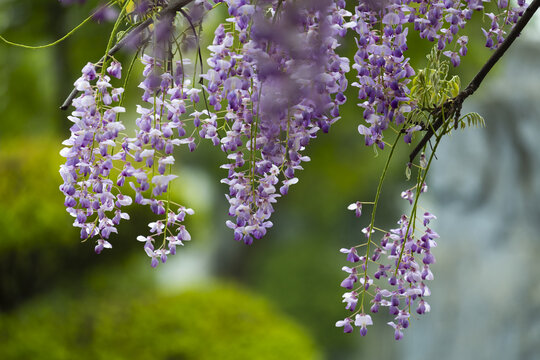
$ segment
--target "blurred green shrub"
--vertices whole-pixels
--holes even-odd
[[[72,218],[67,214],[63,205],[64,197],[58,189],[61,180],[58,170],[62,159],[59,154],[62,142],[55,138],[37,137],[11,138],[1,141],[0,148],[0,243],[0,310],[8,309],[18,305],[24,300],[37,292],[49,289],[54,282],[59,280],[66,271],[66,261],[75,264],[85,264],[81,257],[77,257],[75,248],[80,245],[78,231],[71,226]]]
[[[62,160],[59,154],[62,142],[55,139],[39,138],[13,140],[3,141],[0,147],[0,193],[2,197],[0,204],[0,229],[2,236],[0,242],[0,251],[12,247],[25,248],[34,247],[38,244],[67,243],[72,242],[77,243],[78,236],[71,229],[72,218],[67,214],[63,205],[64,197],[58,189],[61,180],[58,170]]]
[[[314,359],[321,358],[314,344],[304,330],[279,313],[266,301],[246,293],[234,287],[220,285],[208,290],[191,290],[175,295],[152,294],[149,290],[137,297],[119,294],[100,297],[93,296],[80,298],[63,295],[53,295],[25,305],[14,313],[0,317],[0,358],[5,360],[18,359],[46,360],[75,359],[99,359],[162,360],[185,359]]]
[[[113,243],[114,249],[107,254],[96,256],[93,250],[95,244],[91,241],[81,244],[78,230],[72,226],[73,219],[65,210],[64,197],[58,188],[62,181],[58,171],[64,159],[60,157],[61,140],[56,137],[43,137],[15,138],[3,140],[0,144],[0,311],[8,310],[20,304],[40,292],[49,291],[58,283],[70,277],[72,273],[82,271],[87,268],[122,259],[133,249],[140,249],[140,243],[133,241],[140,230],[146,226],[146,221],[136,221],[144,217],[143,211],[130,211],[136,225],[122,227],[120,232],[127,241],[115,238]]]

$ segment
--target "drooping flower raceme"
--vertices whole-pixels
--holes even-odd
[[[398,222],[398,227],[382,233],[379,242],[374,242],[370,231],[365,232],[368,244],[375,248],[364,255],[358,255],[361,245],[348,249],[342,249],[341,252],[347,254],[347,261],[353,264],[352,267],[344,266],[343,270],[349,275],[342,281],[341,286],[351,291],[344,293],[343,297],[346,304],[345,309],[351,311],[357,318],[355,325],[360,328],[360,333],[364,336],[367,332],[366,325],[371,325],[371,316],[368,321],[365,314],[361,314],[364,310],[364,300],[367,293],[372,294],[370,312],[378,313],[381,307],[387,307],[390,315],[395,317],[394,321],[389,323],[395,330],[395,339],[399,341],[403,336],[402,330],[409,326],[410,310],[422,315],[431,309],[425,298],[431,294],[426,282],[433,279],[433,274],[429,266],[436,261],[431,249],[437,246],[436,239],[440,236],[429,227],[430,221],[436,218],[432,213],[425,212],[419,223],[413,219],[417,218],[414,206],[412,216],[402,215]],[[425,192],[428,188],[422,185],[418,191],[416,187],[403,193],[411,193],[416,203],[418,195],[416,191]],[[369,267],[374,267],[373,280],[368,273]],[[347,321],[348,327],[343,331],[348,332],[352,331],[352,325]],[[367,292],[373,284],[377,285],[373,293]],[[344,326],[342,321],[335,326]]]
[[[436,51],[449,58],[454,67],[459,65],[461,57],[467,54],[468,37],[458,35],[475,11],[484,11],[490,23],[489,30],[483,29],[486,39],[486,47],[495,49],[504,41],[505,30],[515,25],[527,7],[525,1],[517,1],[517,8],[506,1],[497,1],[492,12],[487,12],[484,7],[489,1],[474,0],[396,1],[362,1],[355,8],[355,13],[343,27],[355,31],[357,51],[354,57],[355,63],[351,66],[357,71],[357,80],[352,85],[358,88],[359,105],[362,109],[365,122],[358,126],[359,133],[364,136],[366,145],[374,145],[381,149],[386,148],[385,133],[390,128],[408,144],[412,142],[414,133],[429,128],[426,123],[411,121],[416,113],[427,111],[426,119],[434,114],[429,112],[431,106],[442,106],[433,102],[427,106],[424,100],[415,97],[419,92],[411,93],[411,85],[415,73],[406,57],[408,35],[414,31],[421,37],[435,43]],[[431,294],[425,282],[434,278],[430,266],[436,261],[432,251],[439,235],[428,226],[436,216],[426,211],[420,220],[416,213],[419,195],[427,190],[425,175],[429,167],[423,154],[419,166],[422,180],[416,186],[401,193],[401,198],[405,199],[412,208],[410,215],[403,215],[398,222],[398,228],[383,232],[379,243],[374,242],[374,217],[379,193],[375,202],[371,222],[363,231],[367,241],[354,247],[340,250],[353,265],[341,268],[347,275],[340,285],[347,290],[342,297],[346,310],[354,313],[335,325],[344,328],[344,332],[353,332],[353,324],[359,327],[362,335],[367,334],[366,326],[372,323],[365,316],[365,301],[371,297],[371,312],[376,314],[381,306],[387,307],[395,320],[387,324],[393,327],[395,340],[403,338],[403,330],[409,326],[410,310],[422,315],[431,309],[425,298]],[[362,212],[362,202],[356,202],[347,207],[359,216]],[[429,74],[435,74],[445,66],[429,70]],[[435,99],[450,98],[433,94]]]
[[[95,252],[99,253],[105,248],[110,248],[109,237],[111,233],[117,233],[116,227],[122,219],[129,219],[129,215],[123,211],[122,207],[130,205],[133,199],[124,194],[110,178],[113,162],[121,158],[121,153],[115,153],[118,135],[125,128],[116,117],[126,109],[117,105],[124,89],[113,87],[110,83],[110,76],[98,74],[93,64],[89,63],[82,69],[82,76],[75,82],[75,86],[82,94],[72,102],[75,109],[68,118],[74,123],[70,129],[71,137],[63,143],[66,147],[61,151],[61,155],[66,158],[66,162],[59,170],[65,183],[60,188],[66,197],[65,204],[69,213],[75,218],[73,226],[80,227],[81,239],[98,238]],[[120,64],[116,62],[109,72],[116,76],[120,75]]]
[[[425,1],[393,0],[379,3],[376,7],[372,1],[360,1],[350,22],[346,23],[345,27],[355,32],[358,50],[354,57],[355,63],[352,67],[357,71],[357,81],[351,84],[359,89],[360,106],[363,110],[363,117],[366,123],[358,126],[359,133],[365,137],[366,146],[374,144],[384,149],[384,131],[392,125],[400,127],[417,104],[410,98],[408,85],[415,73],[409,64],[409,60],[405,55],[408,48],[407,41],[410,32],[416,31],[420,37],[435,43],[438,50],[448,57],[454,66],[459,66],[461,57],[466,55],[468,36],[459,36],[459,32],[471,18],[474,11],[484,11],[485,1],[477,0],[445,0]],[[513,26],[526,9],[525,1],[520,0],[517,7],[510,7],[508,1],[497,1],[498,11],[496,15],[492,13],[485,14],[492,22],[489,30],[482,29],[487,39],[486,46],[493,49],[497,48],[504,40],[505,30]],[[410,142],[410,135],[424,128],[411,125],[407,127],[408,135],[404,140]]]
[[[128,179],[129,185],[135,192],[135,203],[143,205],[147,205],[154,214],[158,216],[157,220],[148,224],[151,233],[147,236],[141,236],[137,239],[145,243],[145,250],[152,259],[152,267],[158,266],[157,258],[164,262],[169,254],[175,254],[177,245],[183,245],[183,241],[192,240],[183,223],[186,214],[194,214],[193,210],[171,202],[169,193],[170,182],[177,178],[172,171],[175,160],[173,154],[174,148],[183,145],[192,149],[189,145],[193,142],[187,134],[181,116],[186,113],[186,102],[190,88],[182,75],[186,64],[181,61],[176,62],[173,68],[165,70],[164,65],[160,60],[144,54],[141,61],[145,66],[143,73],[144,79],[139,86],[143,91],[142,99],[146,106],[136,105],[139,116],[136,120],[137,129],[135,138],[124,138],[122,147],[124,162],[122,171],[118,177],[118,182],[123,184]],[[155,251],[153,241],[163,239],[159,248]]]
[[[328,132],[330,125],[339,119],[339,106],[346,101],[343,93],[347,86],[345,75],[349,70],[348,59],[338,56],[335,51],[339,45],[337,37],[344,34],[344,18],[352,15],[344,10],[342,1],[319,0],[291,2],[271,1],[261,2],[227,1],[230,17],[227,25],[220,25],[216,30],[209,61],[211,67],[203,77],[208,83],[205,87],[209,95],[209,104],[217,111],[222,110],[222,101],[226,99],[225,136],[221,137],[221,147],[230,161],[222,167],[228,170],[228,176],[222,181],[229,186],[229,213],[236,221],[228,221],[226,225],[233,229],[235,239],[251,244],[254,238],[259,240],[273,224],[269,220],[273,211],[273,205],[279,197],[288,193],[290,186],[298,182],[295,172],[302,169],[301,163],[310,159],[301,153],[319,131]]]
[[[185,77],[185,61],[172,62],[145,54],[141,59],[144,79],[139,86],[143,90],[142,101],[147,106],[137,105],[137,128],[134,138],[125,134],[109,139],[109,146],[119,149],[106,165],[117,167],[119,172],[115,183],[104,175],[98,180],[121,192],[124,186],[132,189],[135,203],[148,206],[160,218],[150,225],[150,238],[142,237],[153,265],[157,257],[152,245],[159,236],[164,238],[161,250],[172,248],[176,241],[184,241],[171,228],[177,225],[172,204],[168,197],[169,182],[173,181],[174,148],[183,145],[193,152],[197,138],[209,140],[226,152],[229,162],[222,166],[229,171],[223,182],[229,186],[230,215],[236,219],[226,224],[234,230],[234,238],[249,244],[255,239],[260,239],[272,225],[270,219],[276,199],[288,193],[290,186],[298,182],[295,171],[302,169],[301,163],[310,159],[301,153],[319,131],[328,132],[330,125],[339,119],[339,106],[345,102],[344,92],[347,86],[345,75],[349,70],[349,60],[336,54],[339,36],[345,35],[345,19],[352,15],[344,9],[344,1],[320,0],[319,1],[273,2],[226,1],[231,17],[216,29],[207,71],[200,75],[205,82],[202,89],[195,88]],[[97,105],[93,116],[102,117],[113,96],[100,90],[103,96],[89,93],[84,97]],[[202,110],[195,108],[202,90],[210,108]],[[107,70],[116,76],[120,74],[119,64],[115,62]],[[88,135],[86,148],[94,147],[95,137]],[[193,132],[187,134],[186,121],[193,125]],[[167,253],[160,254],[159,259],[165,261]],[[102,81],[100,89],[109,87]],[[102,233],[92,232],[90,238]],[[93,231],[90,223],[86,231]],[[100,156],[92,160],[102,161]]]
[[[124,107],[116,106],[124,89],[111,87],[109,76],[97,74],[95,66],[89,63],[83,68],[81,77],[74,84],[81,93],[73,102],[75,109],[69,118],[74,124],[71,129],[72,136],[63,143],[67,146],[60,153],[67,159],[60,172],[64,180],[61,190],[66,196],[65,204],[69,213],[75,217],[74,226],[81,227],[81,239],[96,238],[96,253],[113,246],[108,240],[111,233],[117,233],[116,227],[122,219],[129,219],[129,215],[121,208],[135,203],[147,206],[159,218],[149,224],[149,234],[136,238],[144,243],[144,249],[152,259],[151,264],[155,268],[158,259],[165,263],[168,254],[175,254],[177,246],[192,238],[183,224],[185,217],[194,213],[192,209],[172,203],[168,190],[170,184],[177,176],[172,173],[174,147],[183,145],[191,149],[192,138],[187,137],[180,116],[186,112],[185,102],[191,89],[185,87],[179,74],[184,64],[176,62],[176,72],[164,72],[160,61],[144,54],[141,61],[145,66],[140,87],[144,92],[141,100],[150,107],[136,105],[139,118],[135,121],[138,128],[134,137],[127,137],[124,126],[118,119],[118,114],[125,111]],[[121,74],[121,65],[115,61],[107,69],[109,74],[119,78]]]

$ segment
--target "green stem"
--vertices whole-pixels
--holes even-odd
[[[95,13],[94,13],[88,17],[84,20],[78,25],[61,38],[51,43],[43,45],[38,46],[34,46],[17,43],[8,40],[0,35],[0,39],[7,44],[10,45],[22,48],[35,50],[36,49],[41,49],[51,47],[65,40],[84,25],[88,22],[94,17]],[[111,5],[115,1],[111,1],[105,6],[107,7]]]
[[[170,208],[170,201],[171,185],[169,181],[167,192],[167,206],[165,214],[165,227],[163,241],[162,246],[165,250],[167,233],[168,229],[170,231],[168,228],[168,223]],[[172,165],[169,165],[169,173],[172,174]]]
[[[386,162],[378,184],[377,190],[375,198],[372,212],[371,219],[368,231],[369,232],[368,239],[366,247],[366,258],[364,274],[364,279],[367,279],[367,274],[368,264],[367,260],[369,257],[370,245],[371,243],[372,231],[371,231],[374,226],[376,212],[384,180],[390,163],[396,147],[401,136],[402,132],[400,131],[396,137],[393,144],[389,155]],[[361,310],[364,313],[364,297],[366,292],[364,283],[362,287]]]
[[[108,58],[108,54],[113,45],[114,40],[118,31],[118,29],[120,25],[123,20],[126,10],[127,6],[129,3],[129,1],[125,1],[125,2],[117,19],[114,25],[111,33],[109,39],[106,49],[101,71],[102,77],[105,73],[105,71]]]
[[[444,121],[443,129],[436,138],[436,142],[434,146],[427,165],[423,173],[421,181],[416,185],[416,191],[415,198],[409,219],[409,222],[405,234],[405,238],[401,248],[400,255],[398,261],[396,265],[395,276],[397,276],[398,271],[400,263],[401,263],[405,247],[406,239],[408,235],[410,229],[411,223],[416,221],[416,210],[418,205],[418,201],[421,193],[421,189],[425,181],[429,169],[436,152],[436,150],[439,144],[446,132],[446,130],[451,121]]]
[[[137,59],[139,52],[138,50],[133,57],[128,68],[124,82],[123,87],[125,93],[128,83],[129,79],[133,69],[135,62]],[[124,101],[125,95],[126,94],[122,94],[120,98],[119,106],[122,106]],[[117,114],[117,120],[118,122],[118,118],[119,114]]]

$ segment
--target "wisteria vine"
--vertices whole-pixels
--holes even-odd
[[[154,216],[147,233],[137,236],[154,267],[176,253],[176,248],[192,238],[182,222],[195,211],[171,200],[169,187],[176,178],[175,160],[178,151],[192,152],[205,140],[223,150],[225,161],[220,165],[227,173],[221,182],[228,186],[229,219],[226,223],[235,240],[250,244],[264,236],[270,227],[274,205],[298,180],[298,171],[310,158],[304,153],[310,142],[340,119],[340,106],[346,102],[347,76],[355,78],[351,85],[356,88],[361,122],[354,125],[367,145],[388,152],[374,200],[353,202],[348,208],[358,217],[369,207],[372,213],[363,231],[365,242],[340,250],[352,265],[344,267],[343,302],[350,315],[335,324],[349,334],[356,326],[364,337],[373,321],[370,314],[386,307],[395,320],[388,323],[394,330],[394,339],[400,340],[413,315],[430,312],[428,281],[433,280],[434,249],[439,236],[430,226],[437,217],[419,206],[419,196],[427,191],[427,174],[441,139],[455,128],[481,124],[483,120],[478,114],[461,115],[461,102],[476,89],[461,91],[458,76],[448,77],[449,64],[456,67],[467,53],[468,37],[460,33],[476,11],[484,14],[486,47],[492,49],[507,48],[517,35],[508,32],[515,26],[521,30],[540,4],[535,0],[529,8],[525,1],[447,0],[358,0],[221,0],[116,0],[107,5],[118,14],[104,57],[99,62],[86,64],[66,103],[73,105],[71,135],[60,154],[67,159],[60,169],[66,208],[84,240],[93,239],[96,253],[112,247],[110,237],[122,220],[130,220],[125,208],[133,203],[148,206]],[[393,229],[383,230],[376,225],[376,214],[385,176],[398,146],[412,144],[416,133],[423,135],[406,166],[408,177],[416,177],[414,184],[399,195],[410,207]],[[114,54],[124,46],[131,46],[144,67],[139,87],[142,93],[134,130],[127,130],[122,121],[124,89],[133,67],[131,62],[122,86],[115,85],[125,72]],[[229,17],[215,29],[212,44],[207,47],[211,55],[203,62],[200,49],[201,24],[216,7],[225,7]],[[409,36],[418,36],[434,44],[425,69],[413,69],[407,56]],[[338,53],[340,44],[348,33],[355,38],[356,52],[352,61]],[[185,43],[192,43],[192,49],[184,50]],[[194,54],[192,62],[186,53]]]

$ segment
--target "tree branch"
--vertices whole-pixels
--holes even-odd
[[[106,56],[104,56],[95,64],[100,67],[108,57],[112,56],[137,36],[151,24],[153,23],[154,19],[149,18],[138,25],[133,29],[109,50]],[[178,11],[195,0],[172,0],[169,5],[157,14],[157,18],[159,19],[165,16],[174,15]],[[74,88],[60,107],[61,110],[67,110],[78,93],[78,91]]]
[[[443,111],[447,119],[451,117],[459,118],[463,102],[478,89],[484,79],[493,67],[502,57],[528,23],[540,6],[540,0],[534,0],[528,7],[523,15],[516,24],[508,36],[492,55],[464,90],[441,106],[439,110],[439,115],[436,120],[426,132],[423,137],[415,148],[411,153],[408,160],[412,163],[415,158],[443,123],[443,117],[441,115]]]

